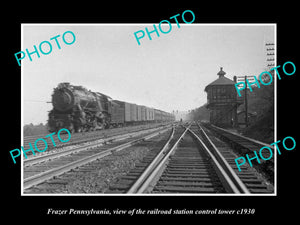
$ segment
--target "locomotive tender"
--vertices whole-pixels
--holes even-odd
[[[75,86],[68,83],[60,83],[54,90],[52,97],[53,108],[49,113],[48,126],[50,132],[56,132],[62,128],[66,128],[72,132],[81,132],[120,126],[136,124],[173,121],[175,118],[173,114],[152,108],[147,107],[112,99],[108,96],[98,92],[92,92],[81,86]]]

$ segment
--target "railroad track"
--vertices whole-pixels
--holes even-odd
[[[112,141],[112,139],[102,139],[96,142],[98,143],[93,143],[83,146],[78,146],[76,145],[69,149],[34,157],[24,161],[23,184],[23,189],[25,190],[30,188],[36,185],[44,182],[56,176],[58,176],[78,167],[85,165],[91,162],[127,148],[138,143],[142,142],[169,130],[171,126],[162,126],[164,127],[155,128],[141,131],[134,133],[120,135],[117,137],[113,137],[114,142],[107,145],[103,145],[104,142],[107,143]]]
[[[52,141],[49,137],[45,138],[48,134],[31,136],[25,136],[23,139],[23,146],[25,150],[29,149],[29,143],[31,143],[33,147],[35,142],[39,137],[45,139],[48,143],[48,147],[47,151],[59,148],[70,146],[77,144],[77,145],[82,144],[88,142],[93,142],[102,139],[112,138],[118,135],[127,134],[132,133],[133,134],[137,132],[149,130],[161,127],[162,126],[167,126],[170,124],[152,124],[148,125],[133,126],[120,128],[114,128],[103,130],[90,132],[78,133],[73,133],[71,136],[71,140],[66,143],[62,143],[58,138],[56,133],[52,136],[53,140],[56,145],[56,147],[53,146]],[[37,149],[44,149],[45,147],[44,143],[40,141],[41,142],[37,142]],[[63,140],[66,140],[69,136],[66,134],[61,133],[60,135]],[[32,151],[25,153],[28,157],[32,156]],[[36,155],[40,153],[36,151]]]
[[[210,139],[211,134],[207,135],[205,131],[199,126],[195,124],[188,127],[178,127],[166,141],[166,144],[159,149],[155,149],[139,164],[127,174],[120,178],[118,182],[110,187],[110,193],[126,193],[130,194],[137,193],[152,193],[156,194],[179,193],[196,193],[200,194],[229,193],[241,194],[260,193],[272,193],[272,189],[268,188],[257,174],[249,170],[245,170],[239,174],[233,168],[232,160],[235,156],[230,149],[226,148],[219,150]]]
[[[77,151],[73,148],[73,153],[54,158],[50,160],[44,161],[35,165],[29,164],[25,167],[23,188],[34,194],[35,185],[40,184],[39,190],[45,188],[46,193],[51,189],[51,185],[66,185],[71,180],[77,179],[78,176],[84,176],[98,173],[99,166],[90,162],[118,152],[133,145],[141,146],[144,145],[152,146],[151,149],[143,159],[135,164],[133,168],[120,177],[114,182],[109,183],[109,188],[103,193],[136,194],[148,193],[159,194],[168,194],[172,193],[191,194],[224,194],[228,193],[243,194],[274,193],[273,186],[266,181],[257,171],[252,168],[244,167],[240,173],[235,166],[234,158],[238,157],[229,144],[222,141],[216,137],[214,132],[197,124],[193,124],[186,127],[173,125],[171,133],[165,132],[172,127],[154,131],[150,134],[144,134],[143,137],[126,137],[121,141],[97,149],[93,148]],[[154,139],[155,136],[160,136],[160,139]]]
[[[80,140],[80,142],[75,142],[71,145],[65,146],[60,146],[58,147],[54,150],[50,151],[46,151],[42,153],[36,153],[36,156],[30,155],[29,155],[28,159],[23,160],[23,165],[26,166],[24,167],[29,166],[49,160],[50,160],[63,156],[68,155],[88,149],[97,147],[114,142],[124,140],[129,138],[133,138],[140,135],[156,131],[164,128],[164,126],[161,127],[146,129],[139,130],[120,134],[115,135],[111,135],[107,137],[105,136],[101,136],[97,138],[95,138],[95,137],[91,139],[89,138],[84,141],[85,140]]]
[[[201,129],[205,130],[208,135],[216,144],[218,148],[225,151],[229,148],[231,153],[235,153],[235,159],[239,155],[243,156],[246,154],[252,155],[254,150],[258,151],[261,147],[267,146],[274,151],[274,146],[264,143],[263,142],[246,137],[230,131],[216,126],[207,124],[203,124]],[[260,164],[257,163],[256,160],[252,160],[253,167],[261,174],[265,177],[261,179],[266,179],[267,183],[274,184],[274,158],[267,161],[261,160]],[[251,169],[243,166],[244,174]],[[236,165],[231,165],[236,169],[237,169]],[[243,171],[238,173],[239,174],[243,174]],[[231,159],[227,160],[233,160],[231,155]],[[197,125],[200,126],[200,124]]]
[[[229,143],[226,138],[224,142],[221,139],[217,138],[215,133],[204,127],[197,123],[198,131],[199,135],[210,149],[217,148],[221,155],[239,178],[245,185],[248,190],[252,193],[257,193],[266,194],[274,192],[274,188],[268,177],[264,177],[261,170],[267,165],[262,165],[257,171],[249,166],[245,166],[239,171],[234,160],[238,157],[240,153],[244,152],[247,146],[248,151],[252,150],[251,151],[255,150],[254,147],[261,147],[267,144],[265,144],[256,140],[250,139],[244,137],[233,133],[229,133],[231,138]],[[272,165],[271,174],[268,175],[273,178],[274,165]],[[240,150],[236,152],[236,149],[231,146],[243,146],[241,151],[241,148],[236,148]],[[224,133],[229,131],[223,129],[219,129]],[[235,141],[236,145],[231,144]]]

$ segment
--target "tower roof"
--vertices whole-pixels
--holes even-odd
[[[205,91],[207,91],[207,90],[210,86],[227,85],[235,85],[235,82],[234,81],[230,79],[225,77],[226,72],[224,72],[222,67],[221,67],[219,72],[216,74],[219,75],[219,78],[214,81],[205,87]]]
[[[219,77],[223,76],[223,78],[226,73],[227,72],[223,71],[223,67],[220,67],[220,71],[216,74],[220,76]]]

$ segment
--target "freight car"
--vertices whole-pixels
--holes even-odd
[[[110,123],[113,127],[120,126],[138,124],[144,124],[148,123],[161,122],[174,121],[175,119],[174,115],[170,113],[164,112],[163,111],[148,107],[134,104],[121,101],[117,100],[113,100],[112,103],[112,115]],[[161,115],[155,118],[156,111],[159,115]],[[162,116],[162,113],[164,113],[164,116]]]
[[[139,105],[117,100],[114,100],[108,96],[98,92],[92,92],[81,86],[75,86],[68,83],[61,83],[53,90],[52,99],[53,108],[49,113],[48,125],[50,133],[56,131],[62,128],[66,128],[72,132],[80,132],[101,129],[106,129],[110,127],[114,127],[138,124],[153,123],[172,121],[175,119],[174,115],[163,111]]]

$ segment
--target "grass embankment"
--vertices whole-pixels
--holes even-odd
[[[258,118],[256,122],[252,124],[248,127],[240,130],[241,134],[246,136],[263,142],[267,144],[273,143],[274,141],[274,111],[271,107],[265,114]]]

